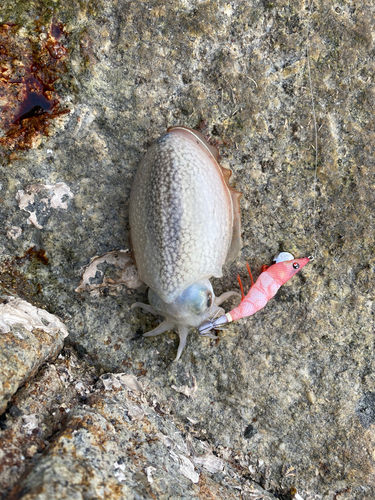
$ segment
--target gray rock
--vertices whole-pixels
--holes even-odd
[[[94,384],[97,379],[94,370],[81,361],[70,350],[66,349],[54,362],[43,365],[35,377],[27,382],[13,397],[7,412],[3,414],[0,423],[0,437],[2,445],[0,452],[0,499],[5,498],[14,485],[18,484],[20,476],[25,472],[26,468],[36,462],[41,455],[50,445],[51,437],[60,431],[70,412],[77,404],[84,403],[94,390]]]
[[[210,446],[176,426],[167,411],[163,410],[148,391],[144,391],[139,381],[131,374],[104,374],[96,384],[92,372],[69,351],[65,351],[54,364],[43,369],[35,381],[24,387],[16,397],[7,417],[2,434],[3,449],[12,450],[12,467],[8,456],[4,452],[0,458],[1,476],[3,488],[15,485],[9,495],[1,498],[54,499],[82,498],[86,495],[97,498],[162,498],[175,497],[196,498],[210,493],[212,498],[224,499],[251,498],[253,493],[272,499],[276,498],[256,484],[243,478],[231,464],[230,454],[222,452],[223,458],[213,454]],[[17,483],[14,477],[24,471],[23,480]],[[51,432],[56,435],[51,443],[48,438]]]
[[[98,370],[140,375],[146,391],[169,415],[171,428],[187,426],[194,439],[206,440],[221,460],[227,452],[243,493],[247,481],[255,481],[267,491],[306,499],[319,498],[361,499],[374,497],[374,442],[372,396],[375,391],[373,344],[374,318],[374,92],[372,78],[374,70],[374,6],[368,3],[312,3],[311,10],[302,2],[141,2],[93,1],[86,5],[68,1],[51,11],[41,2],[26,3],[4,0],[0,12],[1,22],[9,21],[25,27],[13,35],[12,55],[17,45],[47,58],[51,17],[65,24],[59,43],[68,49],[51,67],[57,78],[52,91],[61,109],[71,112],[50,117],[48,131],[43,113],[33,119],[42,130],[33,137],[31,127],[24,131],[26,139],[10,145],[4,128],[2,139],[0,242],[3,264],[0,277],[4,287],[31,303],[46,307],[68,324],[70,334],[67,341]],[[76,292],[83,269],[94,256],[128,248],[128,199],[135,171],[148,146],[171,125],[197,126],[219,146],[222,164],[233,169],[232,185],[242,193],[243,252],[214,286],[216,294],[235,288],[237,272],[246,277],[246,260],[255,273],[281,249],[300,257],[314,253],[317,258],[281,289],[274,299],[257,315],[227,327],[217,342],[191,334],[180,362],[173,363],[179,339],[171,332],[150,340],[141,336],[159,323],[146,313],[130,311],[131,303],[146,300],[146,288],[111,290],[96,296]],[[85,423],[89,410],[78,402],[61,436],[51,433],[51,449],[30,460],[30,471],[22,481],[33,495],[49,476],[54,470],[56,483],[72,469],[75,458],[68,452],[74,421],[79,436],[95,439]],[[110,457],[99,446],[81,461],[82,473],[73,493],[83,497],[88,476],[92,485],[108,482],[124,491],[115,474]],[[177,473],[182,464],[173,461],[168,450],[155,446],[171,476],[163,475],[164,485],[151,483],[160,496],[178,484],[179,491],[192,499],[201,485]],[[22,211],[15,195],[33,185],[52,186],[66,184],[73,196],[66,199],[66,209],[39,198]],[[134,494],[148,494],[151,487],[143,467],[158,467],[152,459],[124,472]],[[315,136],[306,50],[308,46],[318,133],[318,160],[316,196],[314,190]],[[127,449],[113,443],[108,447],[128,462],[138,443],[132,442]],[[121,415],[120,431],[107,424],[110,437],[121,431],[130,438],[134,431]],[[121,409],[100,395],[105,415],[111,410],[119,420]],[[44,251],[49,262],[23,256],[32,247]],[[95,405],[92,425],[99,431],[106,421]],[[216,473],[207,488],[223,487]],[[33,212],[42,229],[26,222]],[[66,460],[59,458],[57,450],[67,450]],[[21,65],[10,68],[16,78]],[[131,426],[142,425],[143,419],[135,419]]]
[[[62,348],[64,339],[68,334],[66,327],[57,317],[42,309],[36,307],[24,300],[10,296],[3,296],[0,303],[0,364],[2,368],[0,372],[0,413],[3,413],[11,397],[24,382],[34,375],[42,363],[55,358]]]

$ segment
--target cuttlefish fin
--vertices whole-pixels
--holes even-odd
[[[241,215],[240,200],[242,193],[233,188],[229,183],[229,180],[232,174],[232,171],[220,165],[221,171],[225,182],[228,188],[231,197],[233,212],[233,223],[231,244],[228,251],[225,263],[228,264],[234,261],[238,255],[240,251],[242,245],[241,234]]]
[[[241,218],[240,199],[243,194],[235,190],[235,189],[228,185],[232,201],[233,213],[233,226],[231,244],[227,254],[226,260],[226,264],[233,262],[239,254],[242,245],[241,232]]]
[[[197,130],[182,126],[172,126],[167,129],[167,132],[171,132],[180,130],[183,133],[188,134],[192,134],[199,141],[198,143],[212,155],[217,162],[219,158],[219,151],[217,147],[209,143],[205,136],[201,132]]]

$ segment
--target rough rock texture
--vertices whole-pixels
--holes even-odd
[[[371,2],[331,1],[306,3],[301,1],[152,1],[30,2],[3,0],[0,12],[0,23],[10,22],[15,40],[1,43],[0,57],[6,62],[2,75],[8,86],[0,87],[1,107],[13,106],[17,95],[28,101],[31,83],[58,102],[57,116],[43,100],[14,126],[2,129],[0,243],[2,287],[39,307],[43,306],[67,322],[69,344],[97,370],[140,375],[148,396],[170,411],[167,424],[178,429],[186,444],[187,432],[209,444],[217,457],[225,450],[241,478],[237,498],[255,498],[245,491],[253,481],[280,498],[342,500],[374,498],[375,473],[374,256],[374,7]],[[246,275],[246,259],[256,271],[280,249],[302,256],[314,253],[317,259],[283,288],[267,307],[255,316],[226,328],[219,343],[191,334],[181,360],[173,364],[178,340],[174,332],[146,340],[140,335],[158,324],[156,318],[129,309],[134,300],[146,301],[146,287],[133,291],[125,289],[97,296],[75,292],[83,270],[93,256],[130,247],[127,235],[129,193],[135,170],[146,149],[167,127],[177,124],[199,128],[220,148],[222,164],[233,169],[232,185],[242,193],[243,250],[238,259],[214,285],[217,294],[236,287],[236,272]],[[119,432],[131,438],[147,420],[127,421],[123,398],[109,397],[99,391],[88,405],[77,400],[59,435],[51,426],[49,449],[23,461],[29,465],[13,498],[43,498],[41,490],[51,487],[50,474],[57,480],[79,463],[74,489],[75,498],[85,498],[86,488],[99,497],[101,483],[116,485],[119,499],[148,495],[162,498],[175,488],[187,498],[211,498],[203,490],[204,473],[196,484],[181,475],[168,450],[142,441],[142,454],[154,459],[131,461],[131,453],[137,453],[137,442],[100,447],[101,433],[111,411],[118,424],[108,424],[109,441]],[[16,193],[34,185],[54,186],[63,182],[74,196],[62,200],[66,209],[38,196],[21,211]],[[316,194],[314,198],[315,134],[306,51],[308,47],[318,130],[318,161]],[[155,454],[161,456],[168,474],[150,484],[142,467],[155,466]],[[208,476],[213,499],[229,495],[220,476]],[[83,458],[73,432],[93,443],[94,451]],[[41,57],[28,69],[29,56],[15,55],[17,45]],[[53,69],[59,74],[51,90],[45,90],[46,79]],[[153,416],[144,435],[153,435],[157,426]],[[11,85],[25,85],[23,90],[6,97]],[[120,455],[130,467],[113,469]],[[33,212],[42,229],[26,222]],[[68,498],[68,490],[55,490],[55,498]],[[7,489],[12,485],[8,473],[1,476]],[[9,83],[11,79],[29,78],[28,83]],[[57,55],[64,64],[51,64]],[[85,423],[92,410],[92,424]]]
[[[12,487],[19,482],[19,478],[30,462],[35,462],[43,451],[50,445],[50,441],[56,433],[60,431],[66,420],[68,413],[76,405],[85,402],[93,389],[93,385],[98,379],[93,368],[89,367],[86,363],[80,362],[74,354],[69,349],[65,349],[53,363],[44,364],[34,379],[29,381],[17,392],[7,410],[2,416],[0,422],[1,449],[0,454],[0,482],[1,486],[0,499],[6,498],[7,494]]]
[[[245,462],[241,464],[226,450],[214,455],[209,444],[195,437],[193,429],[176,427],[170,416],[174,412],[161,407],[150,392],[147,397],[139,381],[131,374],[104,374],[100,380],[85,362],[80,361],[69,349],[65,349],[55,362],[43,368],[32,383],[28,383],[19,391],[1,424],[0,479],[2,486],[0,498],[81,498],[85,495],[97,498],[165,498],[169,497],[234,499],[243,496],[250,498],[261,495],[271,500],[275,498],[256,483],[248,480],[248,469]],[[25,479],[18,485],[18,478],[22,472]],[[11,493],[6,493],[16,484]]]
[[[42,363],[52,359],[60,352],[63,346],[64,339],[68,334],[66,327],[57,317],[42,309],[38,308],[19,298],[2,296],[0,306],[0,364],[2,368],[0,374],[0,413],[3,413],[11,397],[24,382],[35,374]]]
[[[32,467],[21,484],[16,486],[7,498],[67,498],[143,498],[203,498],[236,499],[241,498],[241,489],[250,499],[253,492],[270,499],[275,499],[256,484],[247,480],[228,463],[215,455],[207,444],[178,428],[171,421],[167,412],[140,394],[129,391],[126,384],[108,382],[117,380],[110,375],[99,384],[88,386],[91,395],[70,411],[71,403],[63,406],[63,412],[69,412],[62,425],[62,429],[50,444],[46,440],[44,456],[34,455]],[[77,375],[82,367],[75,365],[70,375]],[[60,362],[55,367],[56,373],[64,373]],[[34,427],[43,435],[38,421]],[[34,448],[30,453],[37,453],[37,444]],[[12,419],[13,429],[17,419]]]

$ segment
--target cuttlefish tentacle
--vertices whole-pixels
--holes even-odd
[[[172,321],[166,320],[162,322],[162,323],[152,330],[144,334],[143,333],[143,337],[153,337],[170,330],[173,330],[174,324]]]
[[[237,293],[239,292],[232,291],[228,291],[219,296],[215,298],[215,304],[218,305],[222,304],[224,302],[228,299],[233,296],[239,297],[241,300],[241,294]]]
[[[169,330],[173,330],[174,322],[165,319],[162,323],[152,330],[144,334],[143,333],[143,337],[151,337],[156,336]],[[147,312],[159,317],[159,313],[150,305],[139,302],[131,304],[132,309],[136,308],[140,308]]]
[[[164,320],[162,323],[152,330],[148,332],[143,334],[143,337],[152,337],[157,336],[165,332],[170,330],[174,330],[175,326],[176,326],[174,322],[169,320]],[[175,360],[176,361],[180,358],[183,350],[186,344],[189,329],[187,326],[179,325],[178,330],[180,341],[177,353]],[[152,314],[157,315],[157,313],[152,306],[146,304],[140,303],[135,303],[130,307],[134,308],[139,307]],[[217,338],[208,334],[207,336],[211,336],[211,338]]]
[[[187,336],[189,332],[189,327],[184,325],[179,325],[178,330],[180,341],[175,361],[179,360],[179,359],[186,344],[187,338]]]
[[[138,308],[140,308],[156,316],[158,316],[159,315],[157,311],[150,305],[139,302],[136,302],[131,305],[131,309]]]

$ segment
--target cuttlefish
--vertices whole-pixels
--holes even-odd
[[[137,266],[140,279],[149,286],[148,299],[150,304],[136,303],[131,307],[140,307],[153,314],[164,317],[164,321],[154,329],[144,334],[145,338],[155,336],[169,330],[177,330],[180,339],[176,360],[180,358],[190,329],[224,312],[219,305],[237,292],[227,292],[216,298],[210,281],[210,277],[221,277],[223,266],[236,258],[241,246],[240,193],[229,185],[230,170],[221,166],[218,161],[219,153],[217,148],[208,143],[200,132],[181,126],[170,127],[149,149],[137,170],[130,198],[130,236],[133,256]]]

